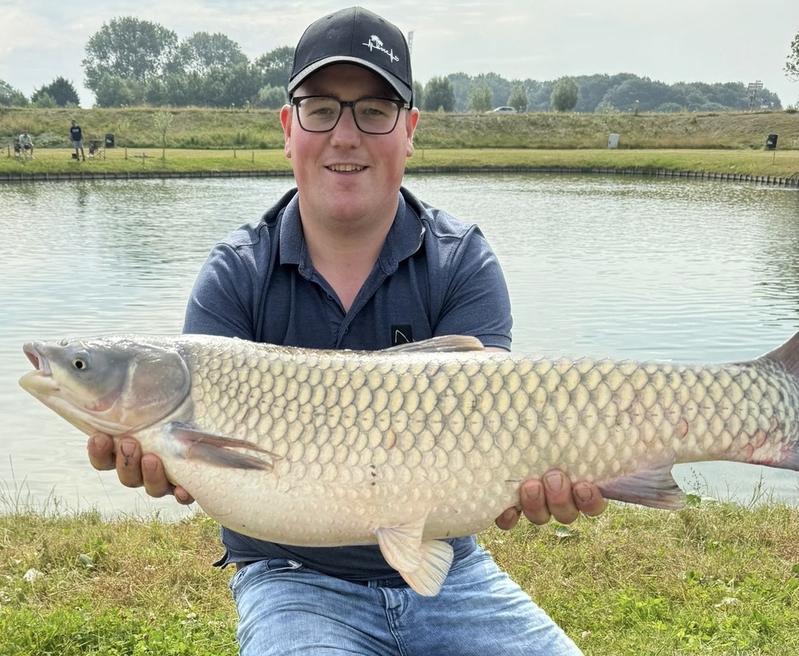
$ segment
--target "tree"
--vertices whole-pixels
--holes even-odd
[[[507,104],[517,110],[517,112],[523,113],[527,111],[528,105],[527,95],[523,85],[519,84],[514,86],[508,99]]]
[[[256,67],[247,63],[242,63],[229,68],[213,68],[203,78],[203,97],[207,106],[216,107],[244,107],[247,103],[251,103],[256,99],[261,86],[261,73]]]
[[[212,68],[229,68],[249,61],[237,43],[221,33],[210,34],[206,32],[197,32],[180,44],[175,61],[168,66],[173,72],[188,73],[195,72],[205,76]]]
[[[86,78],[86,86],[96,93],[104,74],[114,77],[146,84],[151,79],[162,76],[166,71],[169,64],[175,61],[178,50],[178,38],[176,33],[157,24],[132,17],[124,17],[111,20],[90,38],[86,46],[86,57],[82,62]]]
[[[94,89],[97,106],[103,108],[113,107],[140,106],[145,102],[146,84],[106,73],[101,76]]]
[[[162,160],[165,160],[166,137],[172,123],[173,117],[172,113],[164,111],[159,111],[152,117],[157,131],[161,137],[162,153]]]
[[[424,89],[422,84],[416,79],[413,83],[413,106],[419,108],[422,106],[424,95]]]
[[[0,79],[0,106],[13,107],[23,107],[28,105],[28,100],[24,94],[18,90],[12,87],[4,81]]]
[[[493,98],[497,100],[496,104],[502,104],[502,100],[507,99],[511,92],[511,83],[494,72],[488,72],[490,73],[477,75],[474,79],[474,85],[481,85],[486,84],[491,90],[493,94]]]
[[[595,112],[609,90],[621,84],[628,79],[636,78],[635,74],[621,73],[612,76],[606,75],[600,75],[580,76],[573,78],[579,89],[578,103],[574,111],[590,113]]]
[[[550,80],[545,82],[537,82],[533,84],[532,89],[528,83],[528,111],[549,111],[551,108],[551,96],[554,84]]]
[[[577,85],[573,79],[568,77],[560,79],[554,86],[550,98],[551,104],[554,109],[559,112],[564,112],[573,111],[577,104],[579,91]]]
[[[449,74],[447,78],[452,86],[455,98],[455,111],[467,111],[469,107],[469,95],[474,85],[474,81],[471,76],[462,72],[453,74]]]
[[[455,104],[455,98],[452,85],[446,77],[433,77],[428,82],[424,91],[424,103],[423,108],[428,111],[436,111],[453,112]]]
[[[792,42],[790,47],[791,49],[786,61],[785,70],[786,73],[789,78],[794,81],[799,81],[799,33],[797,33]]]
[[[293,66],[294,52],[294,48],[290,46],[283,46],[270,51],[255,60],[254,65],[261,73],[262,77],[261,86],[269,86],[287,89],[290,74]]]
[[[680,86],[678,94],[667,84],[647,78],[634,77],[626,80],[608,91],[602,101],[623,112],[635,111],[636,105],[640,111],[653,111],[662,104],[668,102],[676,102],[687,107],[689,110],[698,109],[709,102],[708,95],[711,91],[709,85],[692,84]]]
[[[469,95],[469,109],[474,112],[483,113],[491,110],[493,106],[493,94],[490,88],[487,84],[483,84],[483,85],[473,88]]]
[[[280,109],[287,101],[287,94],[284,87],[265,86],[260,89],[254,102],[254,106],[259,108],[274,109]]]
[[[55,108],[58,106],[55,99],[51,95],[47,93],[40,93],[34,98],[32,98],[32,103],[35,107],[40,108]]]
[[[79,106],[79,97],[71,81],[59,76],[53,80],[50,84],[43,86],[35,91],[31,98],[31,100],[35,105],[41,96],[48,95],[54,100],[56,106],[61,107],[65,107],[69,104]]]

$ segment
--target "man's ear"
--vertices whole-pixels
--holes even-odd
[[[281,108],[280,115],[280,119],[284,135],[284,153],[287,158],[291,159],[291,149],[290,142],[293,118],[293,109],[291,105],[285,105]]]
[[[407,144],[406,149],[406,157],[409,158],[414,154],[413,137],[414,133],[417,126],[420,114],[418,108],[414,107],[408,110],[408,115],[406,119]]]

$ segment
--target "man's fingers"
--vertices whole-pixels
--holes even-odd
[[[521,513],[520,509],[513,507],[503,512],[504,513],[495,520],[497,527],[503,530],[509,530],[515,527],[520,517]]]
[[[115,468],[115,464],[114,443],[112,438],[106,434],[98,433],[91,436],[87,443],[87,450],[89,459],[91,464],[95,469],[103,471],[111,470]]]
[[[552,470],[546,473],[543,480],[545,490],[547,506],[551,514],[557,521],[564,524],[568,524],[576,520],[580,514],[575,504],[570,481],[563,472],[556,470]]]
[[[576,505],[579,511],[588,516],[596,516],[600,514],[606,509],[607,503],[598,487],[592,484],[581,482],[574,485],[573,492]]]
[[[155,497],[161,497],[169,495],[174,495],[177,501],[183,505],[187,505],[193,503],[194,499],[184,488],[173,486],[169,481],[166,476],[162,461],[156,456],[152,454],[144,454],[141,460],[141,467],[143,478],[143,484],[148,495]]]
[[[143,478],[143,484],[148,495],[155,497],[161,497],[172,494],[173,490],[172,486],[167,479],[161,460],[152,454],[147,454],[142,457],[141,464],[141,470]]]
[[[570,480],[562,471],[554,469],[549,471],[540,479],[532,479],[524,482],[520,490],[520,498],[523,512],[529,521],[538,525],[544,525],[552,518],[563,524],[568,524],[576,520],[581,512],[589,516],[599,515],[605,510],[607,503],[598,487],[592,483],[580,482],[572,486]],[[499,518],[496,523],[500,528],[504,528]]]
[[[537,479],[531,479],[524,483],[520,491],[520,498],[523,512],[529,521],[537,525],[543,525],[549,522],[551,514],[547,504],[543,482]]]
[[[109,470],[116,469],[120,482],[127,487],[139,487],[143,485],[148,495],[155,497],[161,497],[173,494],[178,502],[185,505],[193,503],[195,499],[183,488],[174,486],[168,481],[161,460],[153,454],[143,454],[137,440],[130,438],[121,438],[115,450],[114,438],[102,433],[96,433],[89,438],[87,445],[89,460],[94,468],[100,470]]]
[[[138,487],[142,485],[143,481],[141,467],[141,450],[137,441],[129,438],[124,438],[119,440],[116,456],[116,468],[120,482],[127,487]]]
[[[176,500],[183,505],[188,505],[194,502],[194,498],[183,488],[179,486],[176,486],[173,493]]]

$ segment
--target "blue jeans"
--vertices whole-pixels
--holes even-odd
[[[454,564],[440,593],[433,597],[423,597],[406,587],[385,587],[380,580],[359,584],[327,576],[289,560],[275,559],[257,562],[240,569],[231,579],[230,585],[239,616],[237,637],[241,656],[329,656],[347,654],[382,656],[486,656],[490,654],[529,656],[576,656],[582,653],[566,635],[494,562],[488,553],[478,547],[472,554]]]

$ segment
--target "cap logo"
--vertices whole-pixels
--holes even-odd
[[[377,50],[384,53],[389,56],[391,62],[399,62],[399,57],[393,54],[393,49],[389,50],[386,50],[381,39],[375,35],[371,35],[369,42],[361,44],[369,48],[370,51]]]

